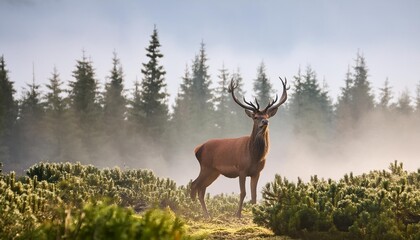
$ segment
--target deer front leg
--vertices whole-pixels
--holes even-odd
[[[239,207],[238,211],[236,215],[239,218],[241,218],[241,213],[244,199],[246,195],[245,184],[246,178],[246,174],[241,173],[239,176],[240,192],[240,196]]]
[[[251,204],[256,204],[257,189],[257,185],[259,178],[260,174],[259,173],[253,176],[251,176]]]

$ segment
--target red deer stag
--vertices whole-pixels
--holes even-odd
[[[261,110],[256,98],[255,105],[251,102],[247,102],[244,97],[244,104],[235,97],[234,90],[239,86],[232,80],[228,90],[232,95],[233,100],[240,106],[245,109],[245,113],[253,120],[253,129],[251,135],[238,138],[220,139],[212,139],[195,148],[195,155],[199,162],[200,166],[200,172],[198,177],[191,183],[191,198],[194,200],[198,192],[198,197],[206,217],[209,217],[204,198],[207,187],[217,179],[220,174],[230,178],[235,178],[239,176],[240,194],[239,208],[236,215],[241,218],[241,212],[244,199],[246,194],[245,187],[246,176],[251,177],[251,203],[256,204],[256,194],[257,184],[260,174],[265,164],[265,160],[269,147],[268,119],[276,114],[278,108],[287,100],[287,88],[286,90],[287,78],[284,82],[280,77],[283,87],[283,93],[278,103],[276,103],[278,99],[278,94],[275,99],[269,103],[265,109]]]

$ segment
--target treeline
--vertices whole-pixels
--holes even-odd
[[[22,94],[21,99],[15,99],[16,91],[9,76],[4,55],[0,59],[0,161],[14,169],[23,169],[40,161],[61,162],[65,161],[89,163],[94,163],[98,166],[108,166],[112,165],[145,167],[138,163],[160,159],[170,163],[175,161],[176,157],[186,152],[190,153],[195,145],[206,139],[214,137],[238,136],[250,133],[250,123],[240,107],[234,104],[227,90],[231,78],[239,82],[238,95],[244,95],[243,80],[240,71],[229,71],[223,66],[219,71],[216,87],[212,89],[214,79],[210,75],[205,43],[202,43],[190,66],[186,66],[180,87],[173,106],[169,106],[164,66],[159,61],[165,56],[160,51],[161,44],[155,27],[146,50],[146,60],[141,66],[142,79],[134,83],[134,89],[126,89],[123,68],[115,52],[104,88],[96,77],[93,62],[86,57],[84,51],[81,59],[77,61],[72,75],[73,79],[66,84],[62,81],[58,70],[54,68],[44,93],[40,85],[32,82]],[[374,114],[394,118],[400,115],[416,118],[420,115],[420,85],[417,86],[416,96],[412,99],[407,89],[395,100],[390,84],[386,79],[383,87],[379,89],[379,96],[375,97],[368,78],[368,69],[363,55],[357,54],[355,63],[344,76],[344,82],[337,100],[334,104],[326,86],[318,78],[315,71],[309,65],[302,72],[301,68],[292,79],[292,88],[285,108],[281,111],[282,115],[275,118],[278,123],[273,125],[274,129],[286,130],[290,129],[294,136],[308,136],[312,139],[328,141],[351,131],[363,122],[366,115]],[[274,96],[271,83],[266,74],[266,69],[263,61],[257,68],[256,77],[253,81],[255,96],[263,106]]]

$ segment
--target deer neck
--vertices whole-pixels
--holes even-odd
[[[251,156],[254,161],[259,161],[264,160],[269,148],[269,137],[268,126],[263,129],[259,128],[258,126],[254,126],[252,133],[251,133],[249,145]]]

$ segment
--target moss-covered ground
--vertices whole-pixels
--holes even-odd
[[[291,239],[292,238],[275,236],[271,230],[257,225],[252,222],[252,214],[250,210],[244,210],[242,218],[237,218],[233,213],[230,215],[224,215],[213,217],[209,219],[203,218],[192,220],[190,219],[185,221],[188,228],[188,232],[193,239],[235,239],[239,240],[248,239],[262,239],[285,240]]]

